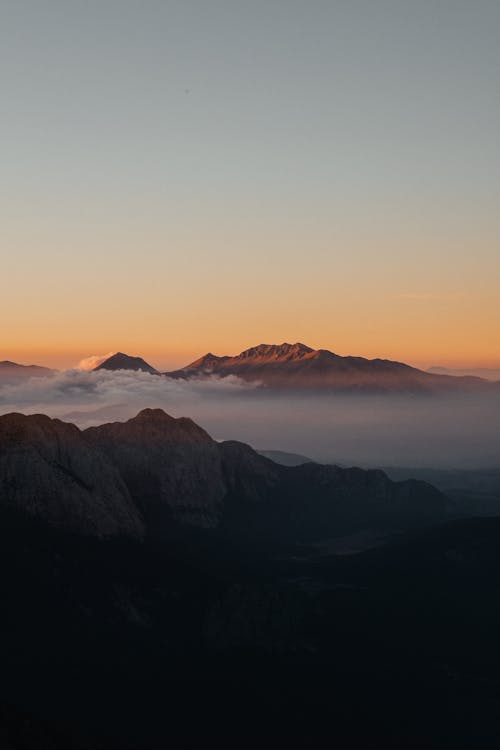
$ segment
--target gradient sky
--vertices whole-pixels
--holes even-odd
[[[420,365],[500,365],[500,2],[496,0],[245,0],[97,0],[2,0],[0,7],[1,260],[0,357],[69,366],[88,355],[118,350],[145,356],[158,365],[183,364],[205,352],[234,353],[260,342],[300,341],[344,354],[391,357]]]

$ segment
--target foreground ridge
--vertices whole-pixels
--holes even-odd
[[[446,518],[451,506],[445,495],[423,481],[392,482],[383,471],[312,464],[281,466],[242,443],[231,441],[219,443],[188,417],[174,418],[160,409],[145,409],[126,422],[116,422],[80,431],[76,426],[42,415],[8,414],[0,417],[0,506],[15,509],[52,525],[86,535],[104,536],[162,537],[183,525],[217,529],[223,534],[304,542],[351,533],[376,525],[380,529],[405,529]]]

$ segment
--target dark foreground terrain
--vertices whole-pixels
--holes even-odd
[[[348,748],[497,747],[500,740],[500,518],[456,519],[446,497],[425,483],[394,485],[380,472],[347,473],[331,467],[279,467],[240,444],[215,444],[194,424],[149,412],[124,425],[111,425],[86,433],[46,418],[0,417],[0,600],[2,604],[0,643],[0,747],[9,750],[59,748],[129,750],[215,746],[233,748],[331,747]],[[384,541],[354,554],[333,554],[340,539],[368,537],[371,533]]]

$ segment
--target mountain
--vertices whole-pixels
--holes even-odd
[[[128,750],[202,746],[214,734],[218,748],[317,747],[333,733],[340,746],[398,748],[497,747],[500,729],[497,705],[500,668],[498,586],[500,571],[500,518],[471,519],[428,525],[446,519],[447,498],[424,482],[391,482],[383,472],[305,464],[294,467],[279,466],[239,442],[217,443],[190,419],[175,419],[159,410],[145,410],[127,422],[84,431],[49,417],[12,414],[0,418],[0,665],[0,748],[7,750]],[[352,552],[345,538],[334,548],[322,543],[329,535],[355,533],[368,525],[375,531],[408,529],[371,549]]]
[[[278,450],[259,450],[256,452],[277,463],[286,466],[295,466],[314,461],[312,459],[302,455]]]
[[[464,469],[407,468],[403,467],[383,467],[385,471],[392,480],[400,481],[408,478],[419,479],[428,482],[442,491],[455,502],[457,510],[461,510],[461,516],[500,515],[500,468]]]
[[[87,442],[102,453],[119,472],[144,520],[149,533],[157,536],[178,525],[218,528],[223,534],[307,540],[349,533],[375,524],[378,528],[407,528],[446,517],[449,505],[446,497],[425,482],[392,482],[382,471],[368,471],[310,464],[294,467],[280,466],[244,444],[233,441],[218,443],[190,419],[171,417],[160,409],[145,409],[129,421],[87,428],[82,434]]]
[[[96,367],[93,370],[108,370],[112,371],[123,370],[141,371],[150,373],[151,374],[159,374],[157,370],[140,357],[133,357],[121,352],[118,352],[107,359]]]
[[[34,377],[48,377],[54,375],[57,371],[46,367],[35,365],[23,365],[10,361],[0,361],[0,384],[13,383]]]
[[[486,380],[495,381],[500,381],[500,368],[463,368],[461,369],[436,366],[428,369],[427,372],[434,374],[442,374],[456,376],[460,377],[467,376],[479,377]]]
[[[446,497],[430,485],[419,481],[392,482],[383,471],[339,468],[311,463],[293,467],[280,466],[244,444],[233,441],[218,443],[189,418],[173,418],[160,409],[146,409],[127,422],[107,424],[81,431],[73,425],[41,415],[28,416],[10,414],[0,417],[0,506],[20,510],[53,526],[92,536],[143,536],[163,537],[182,527],[213,528],[223,535],[301,541],[324,539],[372,528],[391,530],[410,528],[448,517],[449,503]]]
[[[25,416],[21,414],[12,413],[0,417],[0,506],[25,513],[52,526],[79,533],[105,537],[118,535],[141,536],[143,532],[142,521],[118,472],[105,458],[88,443],[78,428],[73,425],[42,415]]]
[[[165,373],[168,377],[184,379],[205,377],[213,375],[220,377],[234,375],[246,381],[258,383],[271,388],[320,389],[356,392],[402,392],[423,393],[467,389],[488,388],[490,384],[478,378],[470,377],[458,377],[432,374],[399,362],[381,359],[370,360],[360,357],[338,355],[325,349],[315,350],[301,343],[277,345],[261,344],[246,350],[235,356],[219,357],[210,353],[179,370]]]
[[[116,422],[86,429],[83,434],[88,443],[105,454],[118,469],[150,529],[157,530],[174,522],[185,522],[203,526],[216,526],[226,491],[222,470],[219,445],[201,428],[187,418],[175,419],[160,409],[146,409],[125,423]]]

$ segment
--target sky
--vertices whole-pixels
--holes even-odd
[[[208,351],[231,355],[257,343],[301,342],[345,354],[387,357],[422,366],[500,366],[500,326],[500,3],[496,0],[285,0],[0,0],[0,358],[69,368],[84,357],[118,350],[141,355],[159,367],[180,366]]]

